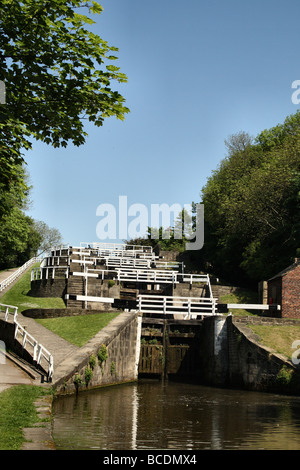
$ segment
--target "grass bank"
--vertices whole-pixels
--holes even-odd
[[[105,312],[73,317],[65,317],[36,320],[36,321],[76,346],[81,347],[99,331],[105,327],[110,321],[116,317],[119,313],[111,312],[108,313]],[[17,306],[20,313],[24,310],[32,308],[65,308],[65,304],[62,298],[47,298],[31,297],[29,294],[31,286],[31,268],[0,298],[0,303]],[[38,263],[32,267],[40,266]]]
[[[246,289],[239,288],[233,293],[228,294],[220,297],[220,303],[245,304],[258,304],[258,296],[257,292]],[[244,316],[248,316],[257,315],[256,310],[234,309],[229,310],[233,315]]]
[[[66,340],[75,345],[81,347],[90,339],[102,329],[113,319],[120,314],[118,312],[103,312],[94,314],[69,317],[63,317],[44,319],[37,319],[36,321]]]
[[[296,350],[292,348],[293,341],[300,340],[300,319],[299,321],[299,325],[271,325],[248,324],[247,326],[252,329],[253,332],[259,336],[261,344],[285,356],[290,360],[291,360],[293,352]],[[223,303],[258,303],[258,297],[257,293],[246,289],[238,289],[236,292],[223,296],[219,299]],[[258,316],[255,310],[231,309],[231,313],[235,316]]]
[[[38,386],[22,385],[17,385],[4,390],[0,395],[0,450],[20,450],[25,441],[23,433],[23,428],[30,427],[40,421],[42,426],[43,420],[39,420],[34,402],[40,397],[49,394],[50,391]]]
[[[0,299],[0,303],[15,306],[17,306],[20,313],[24,310],[31,308],[65,308],[64,302],[62,298],[43,298],[31,297],[29,294],[31,286],[31,267]],[[38,267],[39,265],[38,263],[32,267]]]
[[[291,360],[293,352],[295,352],[295,348],[292,348],[293,342],[300,339],[300,321],[298,325],[262,325],[248,324],[247,326],[252,329],[253,332],[259,336],[261,344],[272,349],[285,356]]]

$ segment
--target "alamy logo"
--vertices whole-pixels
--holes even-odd
[[[146,205],[138,203],[133,204],[128,207],[127,196],[119,196],[118,208],[109,203],[104,203],[99,205],[96,210],[96,216],[102,217],[97,224],[96,229],[97,237],[101,240],[109,239],[111,240],[124,239],[148,238],[146,235],[150,227],[150,239],[159,239],[159,227],[164,227],[162,235],[162,239],[169,239],[172,220],[174,220],[174,238],[188,240],[185,244],[185,250],[198,250],[202,248],[204,243],[204,204],[195,204],[195,217],[192,216],[192,208],[191,204],[184,204],[183,208],[180,204],[175,203],[170,206],[166,203],[160,204],[151,204],[150,212]]]
[[[300,80],[294,80],[292,83],[291,87],[294,89],[296,89],[297,90],[293,92],[292,95],[291,99],[293,104],[297,104],[296,105],[300,103],[300,96],[299,98],[300,92]]]
[[[296,350],[292,353],[292,363],[295,365],[299,365],[300,361],[300,340],[295,340],[292,344],[292,349],[296,349]],[[295,348],[299,348],[297,349]]]

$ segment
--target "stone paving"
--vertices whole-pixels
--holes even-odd
[[[30,318],[26,317],[19,313],[18,316],[18,322],[52,354],[54,359],[54,369],[70,355],[72,356],[79,348],[71,344]],[[50,387],[52,383],[41,383],[41,379],[40,375],[31,370],[20,362],[7,354],[0,353],[0,393],[14,385],[33,385]],[[51,450],[55,449],[52,439],[51,430],[51,421],[42,422],[38,421],[34,426],[23,430],[24,434],[25,440],[22,450]],[[35,405],[37,409],[38,417],[42,419],[51,417],[51,409],[52,397],[41,397]],[[0,314],[4,317],[4,313]]]
[[[26,330],[30,334],[40,342],[52,355],[54,359],[54,371],[60,363],[68,356],[73,354],[80,348],[72,344],[62,338],[43,326],[37,322],[32,318],[26,317],[21,314],[18,314],[18,321]]]
[[[32,377],[18,366],[11,360],[7,357],[4,357],[1,353],[0,374],[0,394],[4,390],[8,388],[13,385],[25,384],[26,385],[36,385],[36,381]]]
[[[0,282],[1,282],[8,278],[11,274],[19,269],[20,268],[9,268],[11,269],[7,269],[0,272]]]
[[[18,322],[52,354],[54,359],[54,369],[71,354],[80,349],[64,340],[41,325],[31,318],[26,317],[19,313],[18,316]],[[36,374],[8,353],[4,354],[0,349],[0,393],[12,386],[19,385],[24,385],[51,386],[51,384],[41,383],[40,375]],[[23,429],[25,440],[22,450],[45,450],[54,449],[51,433],[51,421],[42,422],[38,421],[34,427]],[[51,410],[52,396],[41,397],[35,404],[39,419],[49,419],[51,415]],[[0,282],[8,278],[17,268],[13,268],[0,272]],[[14,283],[0,293],[0,297],[10,288]],[[1,318],[4,318],[4,314],[0,313]]]

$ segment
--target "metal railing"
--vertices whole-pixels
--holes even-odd
[[[93,243],[85,242],[80,242],[80,246],[82,249],[86,248],[94,250],[94,249],[99,250],[127,251],[131,251],[143,253],[148,252],[152,253],[153,249],[152,250],[152,246],[146,245],[130,245],[123,243],[108,243],[102,242],[104,243],[92,242]]]
[[[131,282],[160,283],[188,283],[191,285],[195,283],[207,284],[210,297],[212,297],[209,275],[191,274],[183,274],[176,271],[165,270],[147,269],[121,268],[115,267],[115,269],[103,269],[89,268],[87,267],[88,263],[85,263],[84,272],[78,271],[74,271],[71,275],[76,276],[91,277],[98,278],[102,280],[107,279],[111,279],[114,275],[114,279],[120,282],[133,281]],[[33,268],[31,272],[31,281],[43,279],[55,279],[57,273],[59,273],[59,277],[68,278],[70,275],[68,266],[48,266]]]
[[[69,268],[66,266],[61,266],[63,267],[57,266],[43,266],[45,267],[41,267],[33,268],[31,271],[31,281],[34,281],[44,279],[55,279],[57,271],[58,272],[63,272],[64,277],[68,279],[69,272]]]
[[[0,312],[4,313],[4,319],[7,323],[9,320],[9,315],[13,315],[13,322],[15,326],[14,338],[19,341],[23,348],[27,350],[33,357],[34,364],[41,366],[42,360],[45,359],[48,369],[48,374],[47,372],[48,381],[51,381],[53,375],[54,369],[54,363],[52,354],[30,334],[26,330],[17,320],[18,314],[18,307],[4,304],[0,304]],[[32,349],[31,353],[28,349],[29,345]],[[20,342],[18,337],[22,337]]]
[[[217,300],[213,298],[199,297],[179,297],[167,296],[145,295],[138,295],[138,308],[139,312],[144,313],[171,315],[177,316],[180,315],[184,317],[184,319],[193,319],[199,316],[211,316],[217,314],[216,305]]]
[[[40,262],[42,258],[37,257],[33,257],[23,265],[15,271],[13,273],[0,283],[0,292],[7,288],[10,284],[11,284],[33,264]]]
[[[130,269],[123,269],[121,270],[116,270],[117,275],[117,279],[119,282],[130,281],[136,282],[155,283],[178,283],[177,276],[178,273],[175,271],[153,270],[148,270],[136,269],[138,270]]]

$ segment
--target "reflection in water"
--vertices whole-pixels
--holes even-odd
[[[54,402],[54,412],[53,435],[57,449],[89,449],[116,450],[155,449],[182,449],[186,450],[209,449],[275,449],[294,450],[300,448],[300,398],[234,390],[221,389],[171,382],[146,381],[133,384],[103,388],[71,396],[57,398]]]

